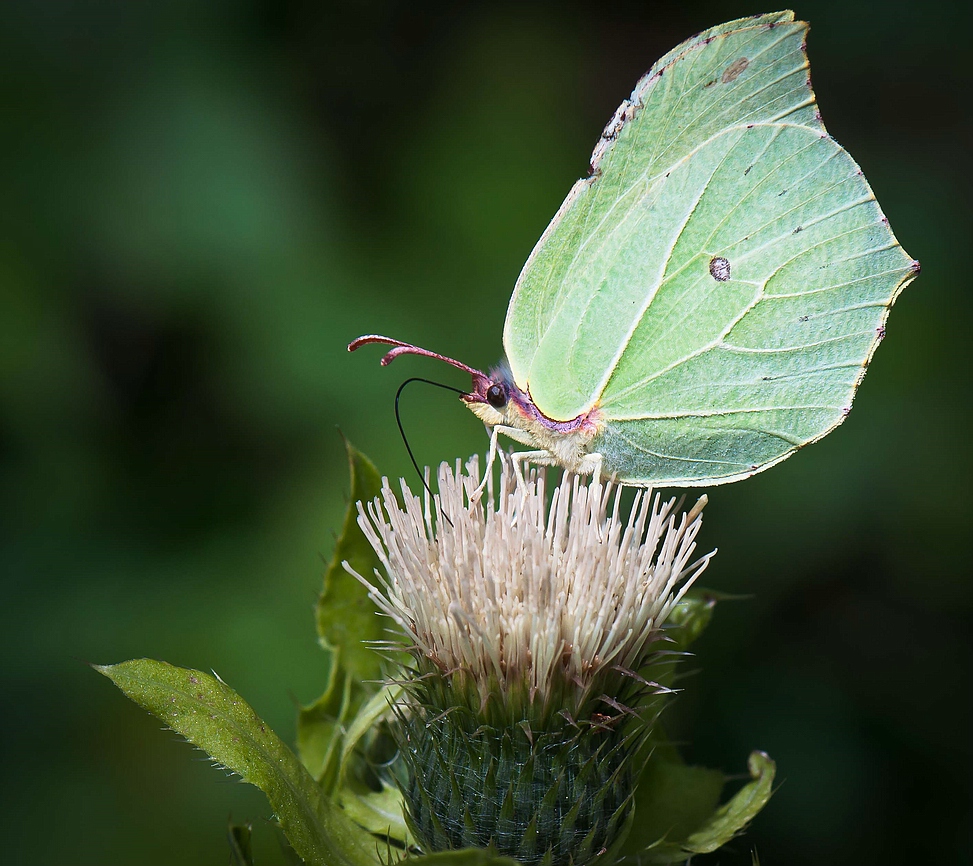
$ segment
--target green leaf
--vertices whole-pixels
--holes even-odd
[[[677,863],[686,860],[688,855],[679,844],[711,817],[717,807],[725,779],[721,772],[701,767],[688,766],[676,760],[669,760],[653,754],[639,779],[636,790],[634,816],[631,831],[622,849],[623,855],[638,855],[642,863]]]
[[[360,575],[369,576],[381,565],[357,524],[357,501],[369,501],[379,494],[381,484],[378,472],[367,458],[346,442],[351,480],[351,501],[324,582],[317,609],[318,634],[323,647],[330,651],[332,665],[327,689],[319,700],[301,710],[298,720],[298,745],[300,758],[327,794],[332,795],[348,817],[364,828],[406,846],[412,841],[404,821],[401,792],[384,779],[379,779],[370,771],[360,752],[363,742],[389,712],[389,703],[398,694],[398,687],[382,687],[367,680],[378,680],[382,673],[380,656],[362,641],[384,638],[384,626],[364,586],[345,571],[341,563],[346,560]]]
[[[727,803],[720,807],[706,823],[685,840],[684,847],[694,853],[708,853],[716,850],[742,831],[764,806],[771,796],[776,767],[772,759],[765,752],[755,751],[749,755],[748,766],[751,780]]]
[[[724,776],[716,771],[681,764],[662,759],[650,761],[638,782],[633,828],[620,853],[621,857],[637,858],[641,864],[672,864],[686,862],[693,854],[712,853],[741,833],[767,802],[772,792],[775,764],[764,752],[754,751],[748,761],[751,780],[724,805],[715,808],[724,782]]]
[[[305,866],[304,862],[297,854],[282,833],[279,833],[278,839],[280,846],[281,855],[286,866]]]
[[[338,771],[343,739],[342,732],[368,697],[365,687],[340,664],[340,652],[335,651],[332,656],[332,668],[326,693],[314,703],[300,709],[297,722],[297,740],[298,752],[304,765],[327,794],[333,793],[338,780]]]
[[[349,785],[339,789],[337,802],[348,817],[360,826],[377,835],[387,837],[403,847],[412,846],[414,840],[405,823],[403,797],[398,788],[390,785],[384,785],[381,790],[358,793]]]
[[[251,838],[252,834],[252,826],[249,822],[245,825],[235,825],[230,823],[228,830],[228,841],[230,848],[230,866],[253,866]]]
[[[673,650],[684,651],[702,634],[711,622],[717,601],[721,599],[721,594],[698,587],[694,587],[688,591],[670,613],[667,622],[666,633],[674,642]]]
[[[725,779],[721,772],[685,764],[675,746],[669,741],[660,722],[656,721],[642,752],[645,764],[636,784],[633,829],[620,850],[620,857],[637,857],[640,863],[667,864],[685,862],[692,854],[712,852],[743,830],[770,797],[775,765],[764,753],[751,753],[749,764],[752,780],[725,805],[717,807]],[[641,672],[647,679],[671,687],[680,659],[711,622],[717,601],[734,597],[701,588],[693,588],[674,609],[667,622],[665,643],[660,653]],[[650,712],[660,712],[667,696],[663,694],[649,699],[644,706]]]
[[[330,654],[331,667],[326,691],[316,702],[301,709],[297,724],[298,751],[302,761],[312,775],[330,794],[337,783],[339,757],[341,750],[341,732],[376,687],[366,681],[379,679],[382,673],[380,656],[362,641],[376,640],[384,637],[382,621],[366,589],[341,566],[345,559],[361,576],[370,576],[381,564],[357,524],[357,501],[368,502],[380,493],[381,480],[373,464],[346,441],[350,475],[351,496],[342,531],[325,574],[323,588],[316,610],[316,622],[320,643]]]
[[[375,866],[379,861],[375,839],[348,819],[324,794],[298,759],[235,692],[214,676],[144,658],[110,666],[95,666],[130,698],[220,763],[265,793],[290,844],[309,866]]]
[[[357,501],[368,502],[380,493],[381,478],[370,460],[346,442],[351,480],[351,498],[340,536],[324,578],[324,586],[317,605],[317,625],[320,641],[325,648],[339,651],[341,665],[357,680],[376,680],[382,676],[381,660],[378,654],[362,641],[380,640],[385,636],[383,622],[365,587],[341,566],[344,560],[361,576],[369,578],[381,564],[358,525]]]
[[[349,761],[360,741],[380,722],[389,717],[393,703],[397,700],[402,691],[402,686],[398,684],[387,684],[363,706],[347,729],[343,739],[340,768],[340,777],[342,781],[347,777],[349,766]]]
[[[460,849],[460,850],[441,852],[428,855],[422,857],[423,866],[521,866],[518,860],[503,856],[485,849]]]
[[[413,844],[413,838],[407,827],[404,816],[404,800],[399,788],[387,780],[381,780],[382,786],[380,791],[371,790],[361,779],[363,744],[390,715],[392,703],[399,697],[403,687],[397,684],[385,686],[364,705],[348,726],[343,736],[337,790],[338,801],[347,814],[357,823],[374,833],[385,835],[404,846]]]
[[[684,764],[674,746],[667,739],[658,725],[652,735],[654,749],[636,784],[632,829],[620,850],[620,858],[637,858],[641,864],[672,864],[685,862],[692,854],[713,852],[744,830],[770,798],[775,771],[774,763],[764,752],[751,752],[748,763],[751,780],[726,803],[718,807],[719,798],[725,782],[725,776],[719,771]]]

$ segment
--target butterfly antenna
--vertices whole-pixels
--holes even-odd
[[[463,390],[434,381],[419,377],[412,377],[402,382],[395,395],[394,405],[395,417],[401,437],[414,467],[425,489],[435,502],[435,497],[428,484],[425,477],[420,468],[409,443],[401,420],[399,402],[401,394],[406,386],[413,382],[420,382],[438,387],[461,395],[465,393]],[[446,521],[452,527],[452,523],[440,503],[440,511]]]

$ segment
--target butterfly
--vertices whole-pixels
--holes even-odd
[[[844,420],[873,353],[883,337],[890,306],[920,268],[897,242],[860,168],[826,131],[812,91],[805,45],[808,26],[786,11],[727,22],[689,39],[658,60],[616,111],[594,149],[588,176],[576,182],[526,262],[511,296],[503,333],[506,363],[488,373],[411,344],[378,335],[359,336],[348,350],[372,343],[391,345],[382,365],[405,353],[437,358],[472,375],[472,387],[461,399],[492,430],[491,459],[500,433],[533,450],[516,455],[526,461],[605,475],[628,485],[688,487],[731,483],[766,469],[827,434]]]

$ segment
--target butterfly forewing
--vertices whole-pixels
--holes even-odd
[[[661,280],[672,239],[691,205],[665,184],[667,172],[729,126],[783,120],[813,126],[817,124],[802,47],[806,26],[780,14],[726,24],[693,38],[662,59],[638,84],[631,100],[623,104],[595,151],[592,176],[577,183],[526,264],[510,301],[504,337],[508,360],[519,386],[529,385],[533,399],[545,414],[563,420],[577,416],[594,403]]]
[[[826,133],[814,106],[804,51],[805,25],[781,14],[725,24],[690,40],[662,59],[639,84],[595,150],[592,177],[577,183],[527,262],[511,300],[504,335],[511,371],[546,416],[566,421],[598,405],[606,427],[591,446],[605,456],[605,468],[624,481],[705,485],[747,476],[827,432],[843,419],[880,334],[890,302],[913,275],[912,261],[897,244],[857,165]]]

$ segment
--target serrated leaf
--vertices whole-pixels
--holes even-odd
[[[329,794],[337,783],[342,728],[353,718],[375,688],[369,681],[381,677],[381,660],[378,654],[363,642],[383,637],[383,626],[376,607],[361,584],[344,570],[341,563],[345,560],[363,576],[371,575],[380,562],[357,524],[357,501],[369,501],[380,492],[381,480],[373,464],[346,440],[346,447],[349,463],[351,496],[342,531],[325,574],[316,610],[316,622],[319,640],[331,656],[328,684],[322,697],[299,711],[297,726],[298,752],[304,765]]]
[[[652,736],[659,737],[657,748],[637,781],[633,827],[620,852],[620,858],[637,859],[640,864],[673,864],[686,862],[693,854],[713,852],[741,833],[766,803],[771,794],[775,770],[774,762],[763,752],[751,752],[748,763],[751,780],[725,804],[716,807],[726,778],[719,771],[685,765],[660,731]]]
[[[729,802],[720,807],[706,823],[685,840],[684,847],[694,853],[708,853],[716,850],[742,831],[766,804],[771,795],[777,765],[765,752],[755,751],[749,755],[748,767],[752,781],[748,782]]]
[[[242,698],[215,676],[153,660],[143,659],[95,668],[115,683],[127,696],[162,720],[168,726],[210,755],[213,759],[265,793],[290,844],[306,863],[312,866],[376,866],[379,862],[374,837],[351,822],[324,794],[301,763]]]
[[[344,560],[363,577],[370,577],[381,564],[357,523],[357,501],[368,502],[380,493],[381,478],[370,460],[346,442],[351,480],[351,497],[342,530],[324,578],[324,586],[317,605],[317,627],[322,646],[340,652],[340,663],[357,681],[374,680],[381,678],[381,660],[378,654],[363,642],[384,638],[383,623],[365,587],[341,566]]]

